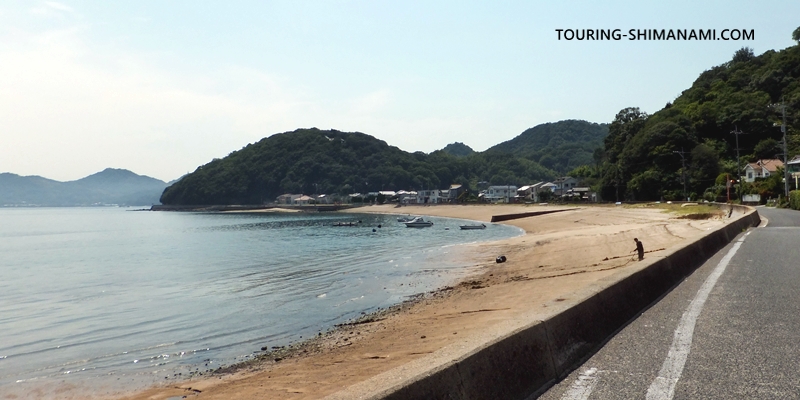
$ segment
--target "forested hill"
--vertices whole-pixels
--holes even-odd
[[[221,159],[216,159],[187,175],[164,191],[160,201],[166,205],[240,204],[258,204],[275,201],[278,196],[285,193],[326,194],[342,194],[386,190],[414,190],[446,188],[456,182],[474,190],[479,183],[523,185],[542,180],[554,179],[559,173],[523,157],[501,151],[474,153],[464,156],[454,156],[442,150],[427,154],[420,152],[408,153],[364,133],[329,130],[325,131],[313,128],[272,135],[232,153]]]
[[[579,166],[594,164],[594,152],[603,145],[604,140],[608,133],[608,125],[588,122],[581,120],[566,120],[553,123],[545,123],[526,130],[518,136],[510,140],[491,147],[487,152],[501,152],[516,155],[537,162],[547,168],[565,173]]]
[[[715,190],[725,183],[725,174],[737,177],[736,150],[736,135],[730,133],[736,130],[745,133],[738,135],[742,166],[761,158],[782,158],[781,102],[785,101],[788,134],[789,158],[800,153],[800,142],[797,135],[800,124],[800,46],[794,46],[780,51],[768,51],[756,57],[751,49],[743,48],[735,53],[732,60],[702,73],[688,90],[658,112],[648,115],[634,107],[621,110],[609,127],[609,134],[604,143],[604,162],[599,175],[603,198],[612,200],[616,198],[641,200],[674,199],[682,197],[684,176],[686,177],[687,193],[702,196],[706,189]],[[775,191],[765,186],[746,188],[772,198],[778,195]]]

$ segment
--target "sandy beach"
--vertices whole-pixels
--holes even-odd
[[[129,400],[166,399],[178,396],[202,399],[255,398],[286,399],[355,398],[364,390],[395,383],[442,360],[454,357],[531,321],[544,319],[564,308],[577,293],[601,279],[626,270],[640,268],[661,257],[659,253],[702,236],[706,231],[724,225],[727,220],[720,215],[705,219],[686,219],[652,206],[623,207],[611,206],[566,207],[529,205],[411,206],[396,207],[383,205],[360,208],[359,212],[440,216],[489,222],[494,215],[573,208],[566,211],[503,222],[522,228],[525,235],[501,241],[468,245],[465,253],[476,272],[462,281],[404,304],[289,349],[284,349],[231,372],[200,376],[188,381],[168,384],[124,397]],[[633,253],[635,236],[644,243],[646,253],[643,261],[637,261]],[[494,258],[505,254],[507,262],[500,264]]]

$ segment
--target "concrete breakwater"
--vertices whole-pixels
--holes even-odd
[[[668,252],[665,256],[634,269],[628,269],[603,279],[577,293],[573,302],[551,317],[544,320],[533,320],[500,336],[478,343],[455,357],[445,353],[420,360],[415,365],[401,366],[327,397],[331,399],[480,399],[491,398],[524,399],[535,396],[548,388],[596,351],[612,335],[687,276],[744,230],[760,223],[759,214],[751,207],[732,205],[720,205],[731,221],[725,225],[708,233],[698,240]]]

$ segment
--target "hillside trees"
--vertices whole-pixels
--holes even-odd
[[[621,110],[610,125],[603,149],[594,155],[603,160],[599,169],[601,195],[605,200],[624,199],[646,200],[675,199],[682,197],[684,172],[689,193],[700,194],[714,185],[717,177],[725,173],[737,176],[735,136],[730,133],[736,129],[747,134],[738,136],[743,161],[754,161],[759,158],[774,158],[783,151],[780,145],[782,136],[779,126],[782,121],[779,104],[786,106],[787,139],[790,157],[800,151],[800,66],[800,45],[777,52],[769,51],[756,57],[751,49],[743,48],[736,52],[730,62],[714,67],[702,73],[691,87],[662,109],[652,115],[648,115],[634,107]],[[679,155],[683,153],[685,160],[685,171]]]
[[[286,193],[346,193],[386,190],[417,190],[438,188],[443,189],[454,183],[461,184],[468,188],[474,188],[480,180],[499,184],[523,184],[538,180],[553,179],[556,173],[531,160],[501,152],[488,152],[454,156],[444,151],[408,153],[368,135],[356,132],[324,131],[313,128],[273,135],[231,153],[226,158],[213,160],[164,190],[161,200],[165,204],[257,204],[274,201],[277,196]]]

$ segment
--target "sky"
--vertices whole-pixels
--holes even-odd
[[[571,119],[608,124],[623,107],[637,107],[652,114],[687,90],[700,73],[730,60],[736,50],[749,46],[757,54],[792,46],[791,32],[800,25],[800,2],[794,0],[754,1],[482,1],[148,1],[29,1],[5,0],[0,3],[0,172],[40,176],[61,181],[75,180],[111,167],[170,181],[272,134],[310,127],[363,132],[409,152],[430,152],[460,141],[480,152],[539,124]],[[754,32],[754,40],[725,41],[559,40],[557,29],[587,30],[675,29],[736,29]]]

